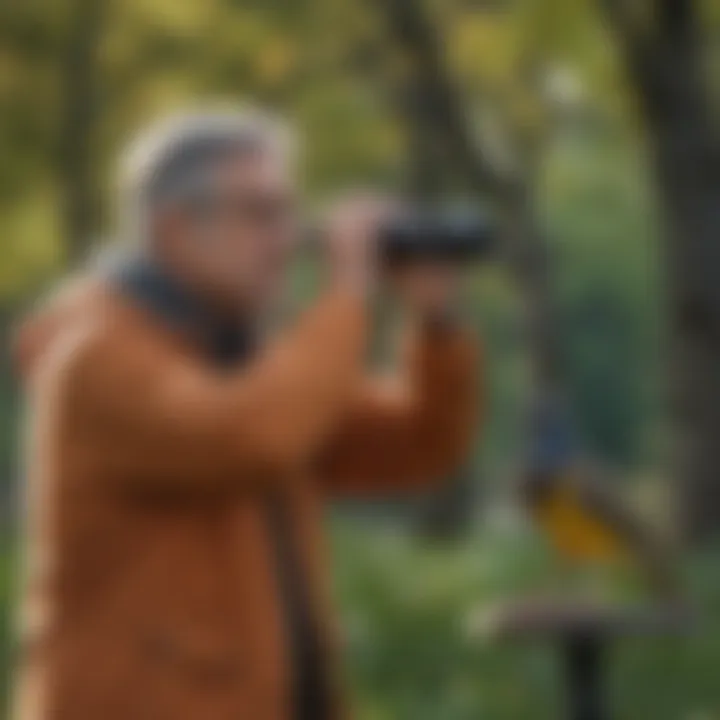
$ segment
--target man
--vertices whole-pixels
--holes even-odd
[[[20,330],[17,351],[31,405],[28,500],[29,515],[28,564],[24,595],[18,719],[26,720],[332,720],[340,716],[321,532],[322,504],[340,494],[373,494],[422,487],[450,472],[467,451],[473,425],[476,363],[472,345],[449,318],[454,281],[447,269],[419,267],[395,279],[416,325],[402,384],[389,385],[361,377],[369,322],[367,303],[378,277],[374,239],[382,211],[365,198],[345,201],[327,223],[327,279],[316,303],[295,326],[274,340],[260,341],[258,326],[278,288],[297,232],[291,161],[284,131],[273,121],[251,113],[215,112],[176,119],[143,139],[129,156],[123,195],[124,253],[77,278]]]

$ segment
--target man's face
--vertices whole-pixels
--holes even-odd
[[[204,180],[205,189],[201,196],[169,209],[164,219],[165,250],[190,282],[226,308],[258,312],[279,294],[288,257],[297,236],[297,222],[293,184],[287,160],[278,152],[267,150],[229,156],[213,164]]]

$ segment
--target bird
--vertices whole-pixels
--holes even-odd
[[[672,547],[666,538],[646,521],[582,453],[567,404],[559,396],[550,394],[533,399],[529,414],[527,447],[521,473],[521,499],[529,514],[560,556],[578,564],[632,564],[643,573],[647,582],[659,593],[670,594],[677,592],[678,582],[674,568]]]

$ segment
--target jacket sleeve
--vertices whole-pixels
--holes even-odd
[[[215,487],[244,478],[273,476],[312,457],[347,403],[360,373],[364,353],[365,313],[357,299],[335,293],[321,300],[281,341],[235,375],[216,375],[180,354],[147,341],[137,342],[105,327],[89,329],[49,360],[37,379],[43,402],[59,388],[59,408],[82,450],[84,461],[99,475],[127,483],[166,489]]]
[[[322,458],[321,471],[330,491],[342,495],[366,495],[422,488],[444,480],[468,452],[474,433],[478,395],[478,354],[474,343],[460,331],[445,329],[426,329],[412,342],[403,377],[395,381],[366,380],[357,394],[347,415]]]

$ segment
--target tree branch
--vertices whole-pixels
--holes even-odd
[[[460,99],[460,95],[450,79],[450,75],[445,65],[444,52],[433,26],[421,3],[414,0],[377,0],[379,7],[386,16],[389,30],[395,41],[411,62],[418,82],[422,84],[425,96],[424,103],[426,111],[432,115],[432,121],[436,128],[443,128],[443,134],[437,139],[443,141],[451,155],[475,186],[496,194],[505,194],[512,191],[516,181],[500,172],[489,159],[488,154],[474,135]]]

